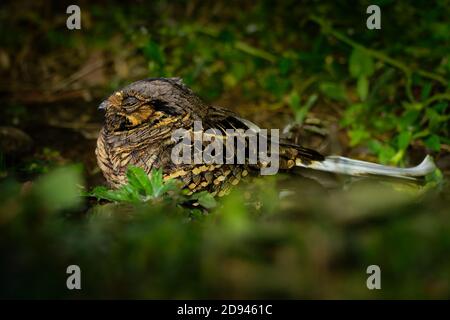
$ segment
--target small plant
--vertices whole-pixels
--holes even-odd
[[[128,183],[123,185],[117,189],[109,189],[103,186],[96,187],[86,195],[93,197],[113,202],[118,202],[139,203],[152,201],[169,200],[173,201],[178,204],[186,204],[194,202],[195,205],[199,205],[207,209],[215,208],[216,204],[214,197],[209,193],[205,191],[199,192],[187,197],[186,193],[176,180],[170,179],[165,181],[163,178],[162,169],[153,169],[149,176],[141,167],[130,166],[127,171]]]

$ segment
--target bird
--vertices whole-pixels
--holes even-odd
[[[192,136],[195,132],[195,123],[201,123],[203,131],[213,130],[214,141],[225,141],[230,140],[228,128],[240,132],[245,131],[260,132],[261,128],[254,123],[227,109],[206,103],[185,84],[181,78],[149,78],[134,82],[114,92],[103,101],[98,108],[106,113],[104,124],[99,134],[95,151],[98,164],[110,188],[118,188],[127,183],[127,170],[129,166],[140,167],[150,176],[153,169],[162,169],[164,180],[175,179],[180,182],[180,187],[187,190],[189,194],[201,191],[208,191],[214,196],[221,197],[228,194],[232,188],[247,177],[260,175],[262,169],[268,165],[265,161],[250,162],[249,157],[251,151],[249,142],[244,142],[243,146],[246,150],[244,161],[202,162],[181,162],[173,161],[173,148],[180,142],[174,139],[174,132],[182,130]],[[431,157],[427,156],[418,166],[410,168],[398,168],[334,155],[325,156],[317,151],[283,139],[278,139],[276,152],[270,156],[277,156],[279,169],[285,172],[299,167],[352,176],[381,176],[415,181],[424,177],[436,168]],[[206,146],[204,140],[198,148],[205,150]],[[187,147],[196,148],[192,144]]]

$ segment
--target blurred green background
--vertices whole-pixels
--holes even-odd
[[[450,171],[449,101],[450,45],[449,1],[358,1],[342,3],[331,1],[137,1],[125,4],[119,1],[77,1],[81,9],[81,30],[66,29],[68,2],[3,1],[0,7],[0,162],[0,298],[382,298],[450,298],[450,193],[447,181]],[[94,159],[95,141],[103,120],[97,108],[102,99],[119,87],[141,78],[178,76],[209,103],[229,108],[266,128],[278,128],[295,141],[326,154],[337,154],[399,166],[417,165],[427,153],[433,156],[439,169],[421,185],[351,179],[302,172],[262,178],[243,186],[236,192],[216,202],[206,197],[200,207],[186,207],[179,192],[164,194],[144,203],[133,201],[110,202],[85,196],[86,192],[105,183]],[[66,289],[66,268],[73,263],[82,269],[82,291],[71,291]],[[378,3],[382,14],[381,30],[366,29],[366,7]],[[368,290],[366,268],[373,263],[381,267],[382,290]]]

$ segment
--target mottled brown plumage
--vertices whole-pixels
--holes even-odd
[[[240,129],[247,130],[253,123],[242,119],[232,112],[225,109],[209,105],[204,102],[177,78],[140,80],[114,93],[101,104],[100,108],[105,110],[105,124],[99,135],[96,152],[98,163],[106,179],[111,186],[117,187],[126,182],[126,170],[129,165],[139,166],[149,174],[153,168],[163,168],[165,179],[173,178],[181,180],[184,186],[192,192],[207,190],[219,196],[227,194],[232,186],[238,184],[240,180],[250,174],[258,174],[261,163],[254,165],[248,164],[174,164],[171,159],[171,153],[175,143],[171,138],[174,130],[182,128],[193,131],[193,121],[202,121],[204,131],[210,128],[220,129],[217,138],[226,139],[225,129]],[[294,144],[279,143],[280,169],[290,169],[299,161],[303,162],[322,161],[324,157],[315,151]]]

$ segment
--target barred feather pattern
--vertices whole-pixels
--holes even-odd
[[[205,131],[212,128],[218,130],[215,138],[224,142],[228,139],[226,129],[248,129],[256,126],[226,109],[206,104],[178,78],[155,78],[138,81],[113,93],[100,106],[106,113],[105,125],[100,132],[97,142],[96,154],[99,167],[110,186],[116,188],[127,182],[126,174],[127,168],[131,165],[143,168],[148,175],[155,168],[163,168],[164,179],[177,179],[182,182],[182,186],[192,192],[206,190],[215,195],[222,196],[229,193],[230,189],[248,176],[258,175],[260,167],[267,164],[250,164],[247,157],[242,165],[224,160],[222,164],[212,163],[187,163],[176,164],[172,162],[171,155],[175,142],[171,137],[174,130],[182,128],[192,133],[194,121],[201,121]],[[291,169],[298,160],[305,163],[323,158],[317,152],[294,145],[280,144],[280,169]],[[203,151],[210,142],[203,142],[199,151]],[[245,148],[250,148],[246,141]],[[195,148],[194,143],[188,147]],[[246,155],[251,151],[247,150]]]

